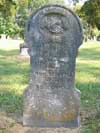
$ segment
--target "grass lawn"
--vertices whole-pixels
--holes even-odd
[[[97,42],[90,42],[88,43],[84,43],[84,45],[80,48],[79,53],[77,60],[76,69],[76,87],[80,89],[81,91],[81,116],[83,127],[82,133],[100,133],[100,42],[96,43]]]
[[[96,42],[92,41],[94,42],[83,43],[85,44],[80,48],[78,57],[76,62],[76,87],[81,90],[81,111],[82,129],[81,133],[100,133],[100,84],[100,42]],[[24,59],[19,56],[19,51],[17,46],[16,45],[14,50],[14,43],[13,45],[13,49],[9,48],[12,45],[7,45],[7,47],[0,43],[0,92],[0,112],[13,113],[22,113],[23,106],[23,98],[22,96],[24,88],[28,85],[29,79],[29,65],[29,61],[28,59]]]

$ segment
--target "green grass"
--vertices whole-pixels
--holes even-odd
[[[90,43],[86,43],[80,48],[78,56],[76,63],[76,87],[81,90],[81,109],[82,129],[81,133],[99,133],[100,127],[100,42],[88,42]],[[19,50],[17,49],[12,49],[7,50],[7,49],[3,47],[0,51],[0,111],[6,112],[9,113],[14,113],[18,112],[21,113],[23,108],[23,96],[22,98],[24,88],[28,85],[29,79],[29,61],[30,60],[26,59],[19,58]]]
[[[96,43],[96,42],[85,43],[80,49],[79,54],[79,55],[77,59],[76,72],[76,85],[81,91],[81,115],[83,127],[84,127],[82,133],[99,133],[100,129],[100,42]]]
[[[6,51],[3,49],[4,50],[0,50],[0,109],[1,111],[12,112],[22,112],[22,107],[23,101],[22,103],[23,98],[22,97],[23,89],[27,86],[29,79],[29,62],[30,61],[21,59],[18,57],[19,51],[20,50],[16,50]]]

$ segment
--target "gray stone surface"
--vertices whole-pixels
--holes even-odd
[[[22,48],[21,51],[20,55],[25,56],[29,56],[28,53],[28,48]]]
[[[20,55],[25,56],[29,56],[28,51],[28,47],[25,43],[21,43],[20,46]]]
[[[40,127],[63,127],[70,128],[79,126],[79,113],[80,99],[80,95],[79,91],[75,87],[75,61],[77,54],[78,48],[82,42],[82,30],[80,22],[77,16],[70,10],[64,7],[56,5],[52,5],[50,6],[46,6],[40,9],[31,16],[28,22],[26,30],[26,43],[28,44],[30,57],[31,66],[30,81],[29,85],[24,93],[24,106],[23,121],[23,125],[27,126]]]
[[[22,127],[18,128],[14,127],[12,131],[11,129],[9,132],[6,133],[80,133],[80,129],[78,128],[73,129],[59,128],[27,128],[29,127],[20,128]]]

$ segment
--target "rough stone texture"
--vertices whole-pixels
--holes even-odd
[[[40,9],[31,16],[28,22],[26,30],[26,43],[28,44],[31,64],[31,68],[30,81],[29,85],[24,93],[24,106],[23,121],[23,125],[27,126],[40,127],[63,127],[70,128],[79,126],[79,113],[80,99],[80,95],[79,91],[75,87],[75,61],[77,54],[78,48],[82,42],[82,30],[80,22],[77,16],[70,10],[64,7],[55,5],[47,6]]]
[[[28,47],[25,43],[21,43],[20,46],[20,55],[25,56],[29,56],[28,51]]]
[[[20,127],[18,128],[20,129],[16,128],[16,125],[15,127],[7,132],[8,133],[79,133],[80,131],[80,129],[79,128],[75,129],[71,129],[61,128],[54,128],[56,129],[52,128],[33,128],[23,127],[25,128]]]

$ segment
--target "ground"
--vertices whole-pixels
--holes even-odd
[[[24,57],[19,55],[19,44],[22,43],[22,40],[0,40],[0,133],[19,133],[27,129],[22,127],[22,121],[23,103],[23,99],[22,94],[23,96],[23,90],[27,87],[29,80],[29,73],[30,69],[29,64],[29,58]],[[80,48],[76,62],[76,86],[81,92],[81,110],[80,112],[82,124],[81,128],[81,132],[84,133],[100,133],[100,42],[92,41],[90,42],[84,43]]]

